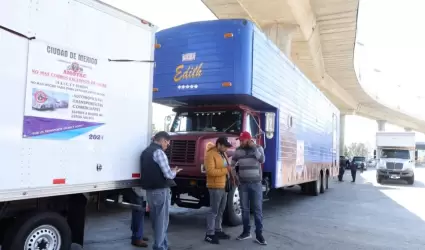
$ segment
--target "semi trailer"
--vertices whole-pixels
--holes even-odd
[[[130,195],[138,194],[140,181],[139,154],[151,141],[151,106],[153,74],[154,35],[156,27],[148,22],[96,0],[2,0],[0,11],[0,68],[0,86],[5,92],[0,101],[0,244],[2,250],[33,249],[68,250],[72,242],[83,245],[87,202],[102,202],[107,199],[128,201]],[[52,96],[58,99],[56,103],[52,100]]]
[[[256,143],[264,147],[266,160],[263,166],[263,189],[265,199],[271,189],[300,185],[303,191],[317,196],[329,187],[330,179],[338,174],[339,146],[339,122],[340,112],[329,100],[280,50],[275,44],[250,21],[242,19],[229,19],[189,23],[161,31],[156,34],[153,102],[173,107],[176,117],[167,119],[172,139],[167,153],[171,166],[177,166],[183,169],[176,178],[177,186],[172,189],[172,203],[182,207],[197,208],[210,205],[206,185],[204,160],[205,154],[219,136],[227,136],[234,147],[228,152],[231,157],[234,150],[239,144],[238,137],[242,131],[248,131],[254,136]],[[238,187],[233,187],[228,196],[226,219],[229,225],[237,225],[241,223],[241,214]]]

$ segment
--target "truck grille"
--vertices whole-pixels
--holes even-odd
[[[386,168],[389,169],[395,169],[399,170],[403,169],[403,164],[401,163],[387,162],[386,164]]]
[[[170,145],[165,152],[167,156],[169,161],[175,163],[175,162],[182,163],[194,163],[195,159],[196,141],[184,140],[171,140]]]

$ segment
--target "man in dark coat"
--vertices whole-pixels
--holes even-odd
[[[351,171],[352,181],[354,183],[356,179],[357,165],[354,161],[352,161],[350,167],[351,167]]]
[[[343,181],[344,171],[345,173],[346,162],[345,157],[344,159],[340,159],[339,166],[339,170],[338,179],[341,183]]]

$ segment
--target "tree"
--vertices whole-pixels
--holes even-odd
[[[366,145],[365,143],[357,142],[353,142],[355,143],[351,143],[348,147],[346,145],[344,148],[344,155],[349,157],[351,158],[355,156],[360,156],[367,157],[369,154],[370,150]]]

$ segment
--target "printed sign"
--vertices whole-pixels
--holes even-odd
[[[182,62],[192,61],[196,60],[196,53],[186,53],[182,55]]]
[[[284,185],[283,174],[283,170],[282,161],[280,160],[278,160],[276,164],[275,184],[275,186],[276,188],[285,186]]]
[[[296,163],[296,172],[298,173],[303,171],[304,165],[304,141],[300,140],[297,140],[297,146]]]
[[[91,131],[105,124],[105,107],[104,103],[107,88],[106,77],[108,73],[106,66],[107,62],[77,51],[36,41],[31,41],[29,49],[25,107],[23,126],[23,138],[64,140],[71,139],[86,134],[88,139],[104,139],[102,134],[90,134]]]
[[[192,79],[201,77],[203,73],[203,68],[202,70],[203,64],[204,63],[201,63],[197,65],[191,65],[187,67],[184,67],[186,66],[182,64],[177,66],[175,72],[174,78],[173,78],[176,83],[181,81],[182,80]]]

